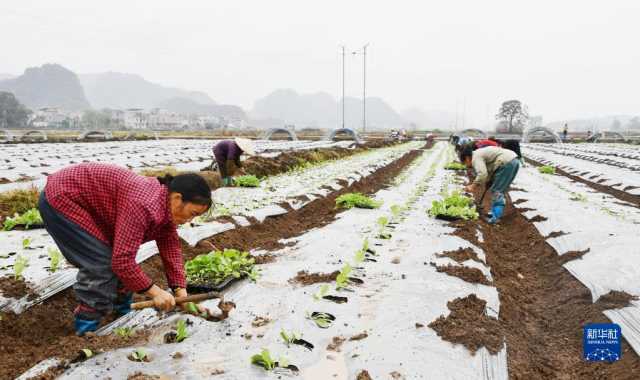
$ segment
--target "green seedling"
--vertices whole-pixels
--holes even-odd
[[[267,371],[271,371],[276,367],[276,363],[271,357],[270,353],[267,349],[263,349],[260,354],[253,355],[251,358],[251,363],[255,365],[261,366],[263,368]]]
[[[50,247],[49,249],[48,247],[48,255],[50,259],[50,271],[52,272],[56,272],[59,267],[62,256],[61,252],[56,248],[54,248]]]
[[[346,287],[349,281],[349,274],[351,273],[352,269],[351,265],[347,264],[345,264],[342,268],[336,279],[336,290],[339,290]]]
[[[85,348],[83,349],[81,349],[81,351],[84,355],[86,359],[90,358],[95,355],[94,354],[92,350]]]
[[[401,206],[397,205],[392,205],[390,208],[390,210],[392,214],[392,218],[395,220],[397,220],[400,216],[403,210],[403,209]]]
[[[176,331],[176,342],[181,342],[185,340],[188,336],[188,334],[185,320],[180,320],[177,322]]]
[[[365,251],[361,250],[358,250],[355,255],[354,258],[354,262],[357,264],[362,263],[365,259]]]
[[[114,333],[118,336],[122,338],[126,339],[130,338],[133,334],[133,329],[130,327],[119,327],[114,330]]]
[[[14,278],[17,280],[21,280],[23,277],[23,273],[26,268],[29,264],[29,260],[25,257],[20,255],[16,257],[16,259],[14,263]]]
[[[292,344],[297,340],[301,339],[302,335],[295,332],[287,333],[283,328],[280,333],[280,335],[288,347]],[[280,363],[282,366],[286,367],[286,365],[282,365],[281,360]]]
[[[241,176],[234,178],[234,183],[236,186],[245,187],[259,187],[260,183],[260,179],[253,175],[243,175],[245,176]]]
[[[134,361],[141,362],[147,361],[147,355],[146,351],[142,348],[137,348],[131,353],[131,357]]]
[[[313,320],[319,328],[326,328],[330,327],[333,322],[333,318],[329,315],[325,313],[316,313],[314,314],[309,314],[308,313],[307,318]]]
[[[538,168],[538,171],[543,174],[548,174],[552,175],[556,174],[556,168],[552,166],[548,165],[545,165]]]
[[[328,284],[325,284],[321,285],[318,291],[318,292],[313,295],[314,299],[317,301],[323,298],[328,293],[329,289],[329,285]]]
[[[433,201],[431,209],[427,212],[434,217],[448,217],[469,220],[473,220],[477,219],[479,215],[474,205],[473,199],[462,195],[458,192],[453,192],[452,194],[441,201]]]
[[[259,279],[260,275],[260,270],[259,270],[255,267],[253,267],[247,274],[248,279],[253,282],[255,282]]]
[[[26,238],[22,240],[22,245],[23,249],[27,249],[30,248],[30,247],[32,240],[31,238]]]
[[[587,202],[587,197],[583,194],[571,192],[570,200],[574,201]]]
[[[379,208],[382,204],[382,202],[374,200],[362,194],[358,193],[348,193],[339,196],[336,200],[336,207],[341,208],[350,209],[354,207],[360,208],[371,209]]]

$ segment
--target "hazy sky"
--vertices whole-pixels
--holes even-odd
[[[469,126],[486,124],[502,100],[518,98],[528,105],[531,114],[543,114],[545,121],[610,114],[640,114],[640,0],[558,0],[378,1],[290,0],[173,1],[1,0],[0,5],[0,73],[20,74],[27,67],[55,61],[79,73],[115,71],[141,74],[153,82],[208,92],[216,101],[251,108],[255,100],[278,88],[291,88],[301,92],[325,91],[337,96],[339,88],[339,45],[344,43],[351,52],[368,42],[368,94],[386,99],[397,110],[415,106],[430,109],[461,112],[466,98],[466,119]],[[362,56],[347,57],[346,94],[360,97],[362,84]]]

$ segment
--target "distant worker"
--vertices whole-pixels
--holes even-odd
[[[490,146],[499,146],[499,144],[496,140],[488,139],[480,139],[482,140],[478,140],[474,141],[475,148],[478,149]]]
[[[180,240],[176,230],[178,225],[186,223],[207,211],[212,206],[211,191],[205,180],[196,174],[185,174],[160,178],[141,176],[125,168],[103,163],[83,163],[65,168],[50,175],[39,200],[39,208],[45,227],[68,262],[79,269],[74,289],[78,304],[74,312],[76,334],[81,335],[96,330],[102,318],[114,310],[118,317],[131,311],[132,292],[143,293],[152,298],[156,308],[166,311],[172,310],[176,306],[175,297],[187,297],[185,273]],[[135,259],[141,244],[152,240],[156,242],[163,264],[168,286],[173,289],[173,294],[163,289],[144,273]]]
[[[568,129],[568,125],[569,124],[565,123],[562,133],[562,138],[563,142],[566,141],[567,141]]]
[[[399,140],[400,138],[400,134],[397,130],[393,129],[392,129],[390,133],[390,138],[394,140]]]
[[[233,183],[232,177],[235,173],[235,168],[242,169],[240,158],[243,153],[249,155],[255,155],[255,150],[253,141],[245,138],[236,138],[233,140],[225,140],[217,143],[213,149],[215,160],[222,180],[223,186],[231,186]]]
[[[505,193],[514,179],[520,167],[520,162],[515,152],[510,150],[498,147],[486,147],[481,149],[477,149],[472,145],[467,145],[460,154],[460,160],[469,168],[473,168],[476,176],[473,183],[465,187],[465,191],[472,193],[480,186],[490,186],[491,196],[492,194],[491,213],[489,223],[494,224],[498,222],[503,215],[505,204]]]

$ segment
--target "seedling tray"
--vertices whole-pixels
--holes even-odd
[[[219,292],[223,290],[232,284],[244,278],[245,276],[238,277],[230,276],[221,282],[217,284],[195,283],[187,283],[187,293],[194,293]]]

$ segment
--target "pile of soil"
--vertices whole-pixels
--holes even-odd
[[[32,287],[28,283],[23,280],[17,280],[12,276],[6,276],[0,278],[0,295],[1,295],[7,298],[21,298],[29,294],[31,300],[35,297],[32,293]]]
[[[347,340],[343,337],[339,336],[335,336],[334,338],[333,336],[331,343],[328,344],[326,349],[329,351],[333,351],[340,352],[342,344]]]
[[[372,379],[367,370],[362,370],[357,376],[356,380],[372,380]]]
[[[332,282],[336,280],[337,276],[340,272],[339,271],[335,271],[331,273],[310,273],[307,271],[299,271],[296,276],[289,280],[290,283],[295,283],[300,284],[304,286],[312,285],[318,283],[328,283]]]
[[[601,193],[605,193],[625,202],[631,203],[637,207],[640,207],[640,196],[631,194],[621,190],[616,189],[610,186],[600,184],[605,180],[601,180],[597,182],[590,181],[581,177],[569,173],[561,169],[556,167],[556,174],[562,175],[576,182],[582,183]],[[537,167],[544,165],[539,162],[529,158],[525,158],[526,162]],[[627,190],[634,188],[631,185],[624,189]]]
[[[470,283],[488,285],[493,285],[478,268],[472,268],[464,266],[449,265],[443,266],[438,266],[432,263],[432,265],[436,268],[437,272],[445,273],[451,276],[457,277],[465,281]]]
[[[595,303],[592,302],[591,292],[562,266],[572,256],[564,257],[557,254],[531,222],[527,220],[508,202],[505,214],[498,225],[490,225],[483,221],[457,223],[455,235],[468,238],[485,252],[500,299],[499,322],[507,341],[509,377],[513,379],[606,379],[631,378],[633,373],[640,373],[640,359],[626,341],[622,341],[622,359],[613,363],[589,363],[582,360],[582,327],[588,323],[608,323],[612,322],[601,312],[606,309],[626,305],[630,296],[614,293]],[[485,240],[481,243],[475,239],[475,228],[480,228]],[[584,252],[572,255],[578,257]]]
[[[486,314],[486,301],[478,298],[475,293],[463,298],[458,298],[446,304],[450,311],[448,316],[441,316],[427,326],[431,328],[444,340],[456,344],[463,344],[474,356],[478,349],[485,346],[490,353],[496,354],[502,349],[504,340],[504,335],[502,327],[496,318],[490,317]]]
[[[454,251],[447,251],[440,253],[436,254],[436,257],[446,257],[450,258],[459,263],[463,263],[464,261],[471,260],[478,262],[482,262],[478,257],[476,252],[470,248],[460,248]]]

